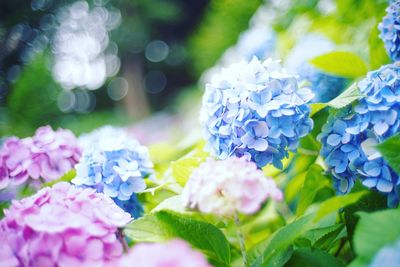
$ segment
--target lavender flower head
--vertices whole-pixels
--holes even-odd
[[[181,240],[173,240],[163,244],[145,243],[137,244],[130,252],[119,260],[113,263],[110,267],[128,267],[132,266],[139,267],[188,267],[186,266],[195,267],[211,267],[204,256],[199,252],[194,250],[185,242]]]
[[[332,42],[323,36],[316,34],[309,34],[301,39],[292,50],[285,61],[285,65],[290,71],[297,72],[302,80],[309,82],[315,96],[313,100],[315,102],[327,102],[337,96],[344,90],[348,83],[347,79],[324,73],[313,66],[308,61],[311,59],[334,50],[335,46]]]
[[[380,33],[379,37],[383,40],[387,52],[390,57],[394,62],[400,60],[400,0],[393,0],[387,8],[386,10],[387,14],[386,15],[378,26]]]
[[[322,143],[321,153],[335,179],[335,184],[339,193],[348,193],[358,177],[362,180],[363,185],[369,188],[374,188],[388,195],[388,206],[398,205],[399,197],[395,190],[399,182],[399,177],[383,158],[381,154],[374,147],[399,131],[400,121],[400,67],[399,62],[383,66],[378,70],[370,72],[358,85],[360,92],[366,96],[353,107],[348,107],[331,115],[318,138]]]
[[[35,136],[21,139],[15,137],[11,137],[5,140],[0,151],[0,190],[10,185],[18,185],[26,182],[29,177],[35,179],[41,178],[47,181],[58,179],[64,174],[73,168],[81,156],[81,152],[78,146],[77,141],[73,133],[68,130],[60,129],[53,131],[50,126],[45,126],[37,129]]]
[[[184,205],[190,208],[199,210],[205,213],[211,213],[223,216],[231,216],[236,212],[240,212],[246,214],[252,214],[258,211],[265,200],[270,198],[278,201],[282,199],[282,193],[271,178],[266,178],[261,170],[257,169],[257,166],[253,162],[249,162],[242,158],[233,157],[220,161],[216,161],[210,158],[193,172],[182,193],[182,200]]]
[[[379,250],[379,251],[375,256],[371,263],[370,263],[369,267],[378,267],[382,266],[389,267],[395,267],[400,266],[400,240],[397,240],[395,244],[386,246]]]
[[[231,156],[245,157],[249,160],[254,161],[260,168],[271,163],[278,168],[282,167],[281,159],[288,157],[288,151],[295,151],[301,138],[309,133],[314,125],[309,117],[310,109],[307,105],[314,95],[309,88],[299,86],[296,76],[285,72],[277,62],[270,59],[262,62],[254,58],[250,63],[243,62],[232,65],[213,78],[212,82],[206,85],[206,89],[203,99],[200,119],[204,129],[205,137],[208,142],[207,147],[218,159],[225,159]]]
[[[102,192],[115,200],[118,205],[136,217],[140,214],[142,210],[141,206],[134,194],[144,191],[146,187],[145,178],[152,177],[153,173],[153,165],[150,159],[148,151],[146,147],[142,146],[135,140],[128,137],[125,131],[107,129],[104,135],[98,134],[98,138],[94,139],[94,143],[86,148],[79,163],[76,165],[77,175],[71,182],[79,186],[96,188],[97,192]]]
[[[42,189],[34,195],[19,201],[14,201],[9,209],[5,210],[5,217],[0,222],[0,262],[9,264],[8,266],[90,266],[103,266],[122,255],[123,248],[116,236],[117,229],[124,226],[131,220],[130,216],[121,209],[109,198],[102,194],[95,193],[93,189],[87,189],[77,188],[67,183],[59,183],[51,188]]]

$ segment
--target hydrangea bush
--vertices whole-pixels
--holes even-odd
[[[14,137],[6,138],[0,151],[0,190],[10,185],[18,185],[26,182],[28,178],[37,179],[41,178],[45,181],[49,181],[57,179],[64,174],[71,170],[79,160],[81,155],[81,151],[76,138],[70,130],[60,129],[53,131],[50,126],[45,126],[38,129],[33,137],[29,137],[21,139]]]
[[[78,186],[95,188],[97,192],[104,192],[104,194],[114,199],[118,205],[136,217],[140,216],[143,210],[135,195],[137,193],[143,192],[146,188],[145,178],[151,178],[153,174],[153,165],[149,157],[148,151],[146,147],[140,145],[136,140],[129,137],[124,130],[107,127],[98,130],[89,135],[81,137],[80,141],[83,147],[86,147],[80,161],[76,166],[77,176],[71,181]]]
[[[165,115],[123,128],[105,126],[76,138],[69,130],[40,127],[30,138],[7,137],[1,138],[0,161],[0,266],[98,266],[109,267],[142,266],[150,267],[305,266],[359,267],[364,266],[399,266],[400,214],[399,203],[400,175],[400,64],[398,60],[399,1],[266,1],[251,20],[249,30],[232,37],[231,48],[219,54],[228,55],[235,51],[235,61],[218,66],[202,88],[203,100],[197,99],[201,114],[184,111],[177,115],[187,126],[184,131]],[[129,135],[134,132],[163,139],[146,141],[148,149]],[[228,1],[223,0],[212,6],[210,13],[222,7],[230,15]],[[218,36],[213,36],[210,47],[219,42]],[[237,28],[227,24],[227,32]]]
[[[398,194],[396,188],[399,182],[399,176],[387,163],[375,146],[399,132],[400,119],[399,115],[400,109],[399,101],[400,67],[398,63],[383,66],[378,70],[369,72],[366,78],[358,83],[359,91],[365,95],[355,106],[335,113],[328,118],[328,122],[323,128],[319,137],[323,146],[321,153],[324,158],[334,177],[337,190],[342,193],[349,193],[355,181],[359,176],[364,186],[375,188],[379,191],[388,194],[388,202],[392,206],[398,202]]]
[[[307,104],[312,98],[313,94],[309,88],[300,86],[295,75],[287,73],[277,62],[270,59],[262,62],[255,58],[250,62],[243,62],[232,65],[214,77],[211,83],[207,84],[201,111],[201,122],[204,128],[205,137],[208,142],[208,148],[218,159],[225,159],[230,156],[235,155],[239,157],[244,157],[255,162],[259,168],[271,163],[277,167],[282,167],[282,159],[288,156],[288,151],[295,151],[298,145],[299,139],[309,133],[313,127],[313,123],[309,116],[310,108]]]
[[[379,26],[380,33],[380,37],[383,41],[385,45],[386,50],[391,59],[394,61],[400,60],[400,26],[399,28],[400,22],[400,0],[393,0],[387,8],[386,11],[386,15],[383,19]]]
[[[33,196],[13,203],[9,209],[5,210],[5,217],[0,222],[0,234],[1,238],[0,249],[0,262],[5,262],[12,266],[105,266],[109,262],[120,257],[123,251],[123,244],[117,239],[116,231],[131,221],[131,217],[121,209],[109,198],[102,194],[95,193],[93,189],[82,189],[74,187],[67,183],[59,183],[53,187],[40,190]]]

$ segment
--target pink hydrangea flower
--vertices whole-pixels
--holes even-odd
[[[5,216],[0,222],[0,262],[7,262],[11,266],[36,266],[40,267],[53,266],[104,266],[122,255],[123,247],[116,235],[117,229],[127,224],[131,219],[130,215],[117,206],[111,199],[100,193],[95,193],[93,189],[87,189],[77,188],[67,183],[59,183],[51,188],[44,188],[32,196],[19,201],[14,201],[9,209],[5,210]]]
[[[199,252],[194,250],[185,242],[181,240],[174,240],[163,244],[151,244],[142,243],[137,245],[126,255],[112,265],[112,267],[130,267],[132,266],[139,267],[211,267],[204,256]]]
[[[47,181],[57,179],[73,168],[80,158],[81,152],[78,146],[77,140],[71,131],[63,129],[59,129],[54,132],[50,126],[45,126],[38,129],[33,137],[19,139],[15,137],[8,138],[0,151],[0,190],[11,184],[16,185],[23,183],[30,177],[34,179],[42,178]]]
[[[19,139],[15,137],[11,137],[6,139],[0,151],[0,189],[7,188],[10,184],[14,185],[18,185],[24,183],[29,177],[29,166],[32,164],[30,148],[32,142],[31,138]]]
[[[74,135],[71,131],[59,128],[54,132],[50,126],[46,126],[38,128],[32,139],[33,145],[31,148],[33,164],[30,167],[30,177],[35,178],[41,177],[47,180],[52,180],[57,179],[70,170],[74,168],[75,164],[79,161],[81,154],[76,137]]]
[[[271,178],[266,178],[261,170],[256,167],[255,163],[247,161],[243,158],[232,157],[225,160],[217,161],[213,159],[209,159],[193,172],[182,193],[182,199],[185,206],[194,209],[196,208],[205,213],[213,213],[219,215],[228,216],[232,215],[236,212],[240,212],[246,214],[251,214],[256,212],[260,209],[261,205],[268,197],[278,201],[282,199],[282,193]]]

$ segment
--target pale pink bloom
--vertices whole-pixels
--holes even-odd
[[[247,161],[243,158],[232,157],[225,160],[216,161],[210,158],[198,168],[194,170],[182,193],[182,198],[184,205],[192,209],[197,209],[202,212],[228,216],[238,212],[246,214],[252,214],[258,211],[263,203],[268,197],[278,201],[282,199],[282,193],[272,179],[265,177],[262,171],[256,167],[255,163]]]
[[[164,244],[148,243],[142,243],[137,245],[126,255],[112,264],[110,265],[113,267],[133,267],[131,266],[140,267],[211,267],[204,256],[199,252],[194,250],[185,242],[181,240],[173,240]]]

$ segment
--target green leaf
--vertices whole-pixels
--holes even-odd
[[[308,231],[304,234],[302,238],[309,240],[310,246],[311,247],[321,249],[329,249],[333,242],[343,229],[344,228],[344,224],[335,224],[330,226],[312,229]]]
[[[250,263],[251,266],[272,266],[272,262],[275,262],[275,266],[281,266],[285,263],[277,264],[277,259],[285,260],[287,257],[282,257],[282,251],[287,251],[292,244],[297,238],[311,227],[315,215],[308,215],[303,217],[302,217],[276,231],[273,235],[267,242],[265,246],[262,251],[254,251],[255,256],[253,256],[253,262]],[[255,255],[258,253],[260,255]]]
[[[329,74],[350,78],[356,78],[364,76],[367,72],[368,68],[364,60],[357,55],[351,52],[340,51],[332,52],[318,56],[310,60],[310,63],[319,69]]]
[[[43,184],[42,187],[42,188],[46,187],[50,187],[60,182],[71,182],[72,179],[76,176],[76,172],[75,169],[71,169],[70,171],[65,174],[60,178],[56,180],[51,181]]]
[[[304,213],[308,207],[313,201],[319,190],[326,186],[330,185],[330,181],[323,175],[323,171],[322,167],[314,163],[309,169],[306,175],[304,183],[300,193],[300,198],[296,213],[298,216],[304,214]]]
[[[182,186],[184,186],[189,178],[193,170],[197,168],[205,159],[208,155],[208,154],[204,152],[202,147],[198,147],[180,159],[171,163],[172,174],[176,181]]]
[[[400,152],[399,154],[400,148],[400,134],[397,134],[387,139],[383,142],[377,146],[377,148],[384,158],[389,164],[397,174],[400,174]]]
[[[356,254],[365,262],[369,262],[382,247],[392,244],[400,238],[400,217],[400,210],[396,210],[387,210],[370,213],[359,212],[360,220],[356,227],[354,238],[354,246]]]
[[[343,208],[347,206],[355,203],[363,196],[369,192],[367,191],[362,191],[360,192],[352,193],[345,195],[336,196],[325,201],[321,203],[321,204],[318,209],[315,221],[317,221],[332,213],[333,212],[338,211]]]
[[[223,233],[217,228],[211,224],[201,221],[195,220],[189,217],[185,217],[179,214],[168,211],[160,211],[134,221],[126,227],[125,234],[137,242],[158,242],[178,237],[187,241],[197,248],[202,250],[226,265],[230,264],[231,258],[229,243]]]
[[[330,254],[322,250],[314,249],[313,250],[306,248],[301,248],[294,251],[292,256],[290,260],[285,265],[285,267],[302,267],[306,266],[311,267],[341,267],[345,265],[342,262],[334,257]]]
[[[310,117],[312,117],[321,110],[327,106],[326,103],[311,103],[310,106],[311,108]]]
[[[342,108],[363,97],[363,96],[359,91],[357,84],[358,83],[354,83],[350,86],[338,96],[327,103],[327,105],[333,108],[338,109]]]

